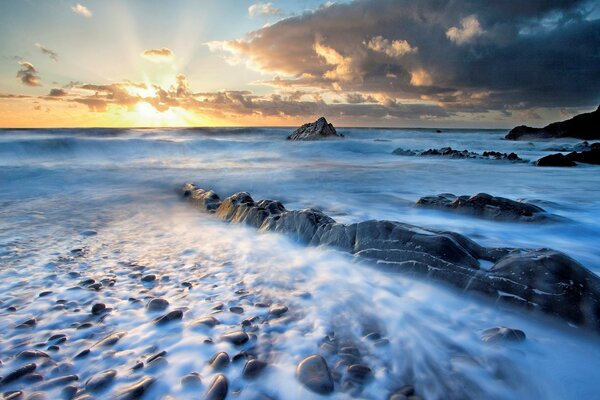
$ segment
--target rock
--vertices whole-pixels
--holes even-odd
[[[156,275],[152,274],[150,274],[142,277],[141,280],[143,282],[150,283],[155,281],[156,279]]]
[[[46,353],[42,351],[38,350],[24,350],[17,355],[17,359],[22,359],[26,360],[29,359],[46,358],[50,358],[50,356]]]
[[[44,291],[40,293],[39,293],[38,297],[45,297],[53,293],[52,291]]]
[[[230,361],[229,355],[225,352],[220,352],[213,355],[213,356],[209,361],[209,365],[215,370],[219,371],[225,368],[229,365]]]
[[[330,246],[353,254],[356,259],[369,263],[376,262],[378,267],[387,271],[422,276],[451,285],[463,291],[484,295],[496,300],[510,301],[514,305],[536,310],[560,317],[569,322],[590,328],[600,332],[600,313],[597,308],[600,297],[600,278],[564,254],[547,249],[535,250],[504,248],[486,248],[455,232],[434,230],[394,221],[372,220],[349,224],[340,224],[319,210],[288,211],[282,206],[274,206],[274,212],[260,201],[256,202],[247,194],[236,194],[226,207],[218,209],[214,214],[231,222],[247,222],[254,226],[262,219],[259,231],[285,233],[298,241],[314,246]],[[547,259],[556,270],[538,279],[527,279],[528,275],[536,277],[539,271],[545,271]],[[545,294],[548,279],[556,279],[558,285],[551,295]],[[574,278],[572,284],[566,279],[560,278],[560,268]],[[486,203],[492,200],[486,195],[477,195],[474,199]],[[494,266],[482,269],[479,260],[484,260]],[[241,331],[232,336],[248,340],[246,333]],[[265,212],[260,218],[256,218],[259,209]],[[509,203],[510,207],[526,205]],[[539,211],[533,206],[529,211]]]
[[[545,156],[536,161],[535,165],[539,167],[573,167],[577,165],[577,164],[560,153],[556,153],[551,155]]]
[[[174,310],[155,319],[154,323],[158,325],[163,325],[173,321],[181,320],[183,316],[183,312],[180,310]]]
[[[13,391],[5,392],[3,395],[3,399],[6,400],[15,400],[20,399],[23,397],[24,393],[23,391],[17,390],[18,391]]]
[[[257,359],[252,359],[247,361],[244,367],[242,374],[244,378],[249,379],[254,379],[269,365],[265,362]]]
[[[209,317],[203,317],[196,320],[192,323],[192,326],[203,326],[211,328],[218,324],[219,322],[216,318],[208,316]]]
[[[505,136],[505,139],[512,140],[551,138],[559,138],[570,137],[585,140],[595,140],[600,139],[600,106],[595,111],[588,113],[580,114],[568,120],[554,123],[548,125],[543,128],[534,128],[522,125],[514,128]]]
[[[85,237],[93,236],[97,235],[97,231],[93,230],[87,230],[80,232],[81,237],[82,236],[87,236]]]
[[[146,308],[150,311],[160,311],[164,310],[169,307],[169,303],[167,300],[160,298],[154,298],[147,303]]]
[[[184,187],[184,197],[187,197],[203,209],[207,210],[209,212],[213,212],[218,208],[221,203],[221,201],[218,195],[212,191],[206,191],[191,184],[186,184]]]
[[[565,152],[577,152],[588,151],[592,149],[588,141],[584,141],[574,145],[565,144],[561,145],[557,145],[551,146],[544,148],[544,151]]]
[[[397,149],[393,150],[392,154],[402,156],[414,156],[418,153],[412,150],[406,150],[402,148],[395,148]]]
[[[244,311],[243,307],[238,306],[234,306],[229,308],[229,311],[236,314],[243,314]]]
[[[243,331],[235,331],[227,333],[221,335],[221,339],[228,342],[232,343],[236,345],[240,345],[246,343],[249,339],[249,337],[247,333]]]
[[[147,376],[137,382],[122,389],[119,394],[118,399],[125,400],[130,400],[139,399],[147,392],[149,388],[157,379]]]
[[[353,380],[360,383],[366,382],[368,380],[372,377],[372,373],[371,369],[367,366],[359,364],[355,364],[348,366],[347,371],[349,377]]]
[[[516,201],[501,197],[495,197],[485,193],[479,193],[472,196],[456,196],[452,194],[440,194],[436,196],[428,196],[420,198],[415,204],[419,207],[438,209],[469,214],[480,217],[495,220],[527,222],[537,222],[549,219],[549,216],[543,209],[530,203],[520,201]]]
[[[193,387],[200,386],[202,382],[202,380],[200,374],[196,372],[192,372],[182,377],[181,382],[182,386],[189,387]]]
[[[16,369],[5,376],[0,381],[0,386],[4,386],[19,379],[24,376],[31,373],[36,370],[37,366],[35,363],[28,363]]]
[[[314,354],[303,359],[298,365],[296,371],[296,375],[299,381],[308,389],[319,394],[328,394],[334,391],[334,385],[332,377],[326,362],[322,356]]]
[[[31,328],[37,325],[37,322],[35,318],[31,318],[27,320],[16,326],[17,329]]]
[[[44,382],[37,386],[38,389],[49,389],[60,386],[64,386],[68,383],[79,380],[79,376],[75,374],[72,374],[59,377],[44,381]]]
[[[204,397],[205,400],[223,400],[226,398],[228,391],[228,381],[225,375],[219,373],[213,380],[209,388]]]
[[[505,327],[496,327],[494,328],[486,329],[483,333],[481,337],[482,341],[488,343],[505,342],[503,341],[514,342],[520,342],[525,340],[526,336],[524,332],[517,329],[513,329]]]
[[[466,150],[458,151],[460,150],[455,150],[450,147],[445,147],[438,149],[430,149],[420,153],[419,155],[424,156],[444,156],[452,158],[478,158],[479,154]]]
[[[272,305],[269,310],[269,314],[270,314],[275,317],[278,317],[282,315],[288,311],[288,307],[284,305],[278,304],[274,304],[276,305]]]
[[[122,337],[126,335],[126,332],[120,331],[122,332],[117,332],[109,335],[104,338],[94,345],[95,346],[111,346],[117,343]]]
[[[600,143],[594,143],[590,150],[586,151],[578,152],[572,152],[566,155],[566,159],[576,162],[589,164],[600,165]]]
[[[93,392],[97,392],[102,390],[106,388],[114,379],[117,375],[117,370],[110,369],[98,373],[89,378],[86,382],[85,385],[86,390]]]
[[[91,313],[94,315],[98,315],[106,311],[106,305],[102,303],[97,303],[93,305],[91,309]]]
[[[324,117],[321,117],[313,123],[308,123],[303,125],[286,138],[289,140],[318,140],[328,138],[343,138],[343,134],[338,134],[332,124],[328,123]]]

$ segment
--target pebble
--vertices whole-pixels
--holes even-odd
[[[183,312],[180,310],[174,310],[155,319],[154,322],[155,324],[160,325],[166,324],[172,321],[181,320],[183,316]]]
[[[164,310],[169,306],[169,302],[167,300],[160,298],[154,298],[147,303],[146,308],[150,311],[160,311]]]
[[[167,352],[163,350],[151,356],[147,359],[147,363],[151,363],[155,360],[161,357],[163,357],[167,355]]]
[[[53,293],[52,291],[45,291],[41,292],[38,296],[39,297],[45,297]]]
[[[11,372],[3,378],[0,382],[0,386],[3,386],[9,383],[17,380],[26,375],[31,373],[36,370],[37,366],[35,363],[29,363],[22,366]]]
[[[282,315],[288,311],[288,307],[284,305],[278,304],[274,304],[276,305],[272,305],[269,310],[269,314],[270,314],[275,317],[278,317]]]
[[[372,377],[372,373],[371,369],[367,366],[360,364],[354,364],[347,367],[347,371],[350,378],[360,383],[367,381],[368,379]]]
[[[93,230],[87,230],[80,232],[80,235],[83,236],[90,237],[88,236],[93,236],[97,235],[97,231]]]
[[[229,311],[236,314],[242,314],[244,311],[243,307],[238,306],[234,306],[229,308]]]
[[[308,389],[319,394],[328,394],[334,391],[334,383],[328,366],[324,358],[320,355],[314,354],[303,359],[298,365],[296,371],[296,375],[299,381]]]
[[[232,331],[234,332],[229,332],[222,335],[221,334],[221,339],[228,342],[232,343],[236,345],[240,345],[246,343],[249,339],[249,337],[247,333],[243,331]]]
[[[141,280],[143,282],[149,283],[150,282],[154,282],[156,279],[156,275],[152,274],[150,274],[142,277]]]
[[[247,361],[244,367],[243,372],[243,377],[247,379],[254,379],[266,368],[268,364],[262,360],[252,359]]]
[[[200,374],[196,372],[192,372],[182,377],[181,382],[182,386],[191,387],[196,386],[200,386],[202,382]]]
[[[75,374],[69,374],[71,375],[67,375],[51,379],[44,382],[40,385],[37,387],[40,389],[47,389],[59,386],[63,386],[67,384],[68,383],[79,380],[79,376]]]
[[[31,318],[16,326],[16,328],[21,329],[26,328],[30,328],[35,326],[36,324],[37,326],[37,322],[35,318]]]
[[[157,380],[152,377],[146,376],[137,382],[133,384],[122,389],[120,394],[118,398],[124,400],[132,400],[141,398],[147,391],[150,386]]]
[[[111,346],[117,343],[122,337],[126,335],[126,332],[120,331],[122,332],[117,332],[109,335],[104,338],[98,342],[95,346]]]
[[[204,326],[212,328],[213,327],[219,323],[219,322],[216,318],[209,316],[207,317],[203,317],[199,319],[194,321],[192,325],[195,326]]]
[[[106,305],[102,303],[97,303],[93,305],[91,309],[91,313],[94,315],[98,315],[106,311]]]
[[[209,364],[213,369],[219,371],[219,370],[223,370],[225,368],[229,365],[230,361],[229,355],[225,352],[220,352],[218,353],[217,353],[210,359]]]
[[[46,353],[42,351],[38,350],[24,350],[17,355],[17,359],[28,359],[45,358],[49,358],[50,356]]]
[[[487,343],[510,342],[520,342],[526,340],[526,334],[522,331],[517,329],[513,329],[501,326],[502,327],[498,327],[487,329],[482,333],[481,340]]]
[[[68,385],[63,388],[61,392],[64,399],[67,400],[73,399],[76,395],[79,390],[78,386],[72,385]]]
[[[24,394],[24,392],[19,390],[15,391],[10,391],[3,394],[3,399],[6,400],[14,400],[22,398],[22,397]]]
[[[101,391],[109,385],[114,379],[117,375],[117,370],[110,369],[98,373],[89,378],[86,382],[85,385],[86,390],[93,392]]]
[[[56,335],[52,335],[48,340],[48,342],[53,342],[57,344],[64,343],[67,339],[68,338],[66,334],[54,334]]]
[[[205,395],[204,400],[223,400],[226,398],[228,391],[228,381],[225,375],[219,373],[213,380],[208,390]]]

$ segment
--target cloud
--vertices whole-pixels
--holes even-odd
[[[162,48],[154,49],[150,49],[143,51],[141,55],[146,59],[150,61],[158,63],[165,62],[170,62],[173,60],[174,54],[169,48],[164,47]]]
[[[58,61],[58,54],[55,52],[45,47],[41,44],[39,43],[35,43],[35,46],[44,54],[51,58],[52,60],[57,61]]]
[[[405,40],[394,40],[390,42],[389,40],[384,38],[381,36],[376,36],[370,40],[367,44],[368,48],[374,51],[383,53],[388,55],[389,57],[396,58],[403,56],[403,55],[417,52],[418,48],[412,46]]]
[[[78,4],[75,5],[71,7],[72,11],[87,18],[91,18],[93,14],[87,7],[78,3]]]
[[[453,112],[480,112],[520,110],[528,108],[590,107],[600,102],[600,62],[597,51],[600,46],[600,18],[590,11],[594,3],[587,0],[532,0],[524,2],[479,2],[468,0],[439,1],[435,0],[365,0],[347,3],[339,3],[291,17],[249,33],[243,37],[213,44],[210,50],[221,53],[229,60],[241,63],[273,77],[262,82],[278,88],[323,89],[333,91],[341,89],[354,93],[370,94],[377,93],[390,98],[438,105]]]
[[[62,89],[58,88],[55,88],[51,89],[48,95],[48,96],[53,97],[62,97],[67,95],[69,93]]]
[[[483,34],[484,32],[480,25],[480,24],[475,15],[471,15],[462,19],[461,24],[462,28],[452,27],[446,32],[446,36],[453,42],[459,45],[470,42],[475,38]]]
[[[20,61],[19,64],[21,67],[17,73],[16,77],[20,79],[23,84],[29,86],[41,86],[40,79],[38,72],[35,68],[30,62],[24,61]]]
[[[256,16],[275,16],[282,15],[282,10],[276,7],[271,3],[256,3],[249,6],[248,11],[249,16],[253,17]]]

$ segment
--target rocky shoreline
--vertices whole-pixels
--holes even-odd
[[[431,230],[393,221],[380,221],[374,220],[351,224],[340,224],[319,210],[309,209],[287,211],[281,202],[270,200],[254,201],[248,193],[240,192],[221,200],[217,194],[188,183],[183,186],[182,194],[203,211],[214,214],[225,222],[243,223],[264,231],[284,233],[299,242],[314,246],[325,245],[349,252],[358,257],[375,261],[379,266],[395,271],[419,275],[447,283],[465,291],[479,294],[558,317],[570,323],[600,332],[600,278],[579,263],[562,253],[549,249],[486,248],[457,233]],[[483,269],[480,259],[494,264],[488,269]]]

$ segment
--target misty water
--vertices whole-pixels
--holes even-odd
[[[575,168],[537,168],[531,163],[401,156],[391,154],[396,147],[418,150],[448,146],[461,150],[514,152],[530,162],[550,153],[545,148],[578,142],[570,139],[514,142],[502,140],[505,131],[341,129],[346,139],[318,142],[286,142],[289,129],[208,129],[56,130],[3,130],[0,139],[0,377],[28,362],[17,354],[32,348],[49,353],[37,361],[35,374],[0,387],[0,391],[42,392],[50,399],[62,397],[65,385],[84,388],[86,380],[98,372],[114,368],[117,377],[95,397],[112,398],[147,375],[156,378],[145,398],[202,398],[216,373],[207,363],[214,353],[225,350],[231,357],[245,350],[269,364],[257,379],[242,378],[243,361],[230,364],[222,373],[228,377],[230,398],[310,399],[320,396],[305,389],[294,376],[297,363],[309,354],[323,354],[336,375],[337,355],[328,354],[325,344],[331,337],[357,350],[361,362],[373,370],[373,378],[360,386],[339,378],[331,398],[386,399],[396,388],[411,384],[423,399],[537,399],[596,398],[600,389],[600,341],[597,336],[563,322],[505,306],[434,283],[356,263],[350,255],[332,249],[304,247],[283,236],[220,221],[183,201],[177,189],[191,181],[224,197],[245,190],[256,199],[268,198],[282,201],[288,209],[317,208],[343,223],[385,218],[430,228],[457,231],[485,246],[534,248],[547,247],[563,251],[599,275],[600,271],[600,179],[597,166],[580,165]],[[414,208],[418,197],[448,192],[460,195],[482,192],[531,202],[564,218],[559,222],[536,224],[495,222],[452,213]],[[480,339],[483,329],[502,325],[523,330],[528,339],[521,343],[485,343]],[[152,321],[164,312],[148,311],[144,305],[154,296],[169,300],[168,310],[183,310],[182,321],[156,326]],[[221,334],[240,329],[241,322],[256,317],[250,341],[239,347],[219,339]],[[287,305],[289,311],[280,318],[271,318],[258,303]],[[193,387],[181,384],[182,376],[198,371],[203,382]],[[213,329],[200,326],[193,322],[210,314],[220,321]],[[363,337],[368,329],[375,329],[385,340],[374,342]],[[91,306],[103,302],[110,310],[99,315],[90,314]],[[68,384],[48,384],[49,379],[76,374]],[[111,345],[99,343],[105,336],[121,332],[120,339]],[[87,278],[102,283],[99,291],[81,284]],[[148,362],[149,357],[165,350],[160,362]],[[25,328],[16,328],[33,317],[37,323]],[[157,276],[153,283],[140,280],[151,273]],[[233,306],[242,306],[243,314],[229,311]],[[67,335],[65,339],[48,339],[57,334]],[[144,367],[131,369],[140,360]],[[87,348],[90,354],[76,357]]]

